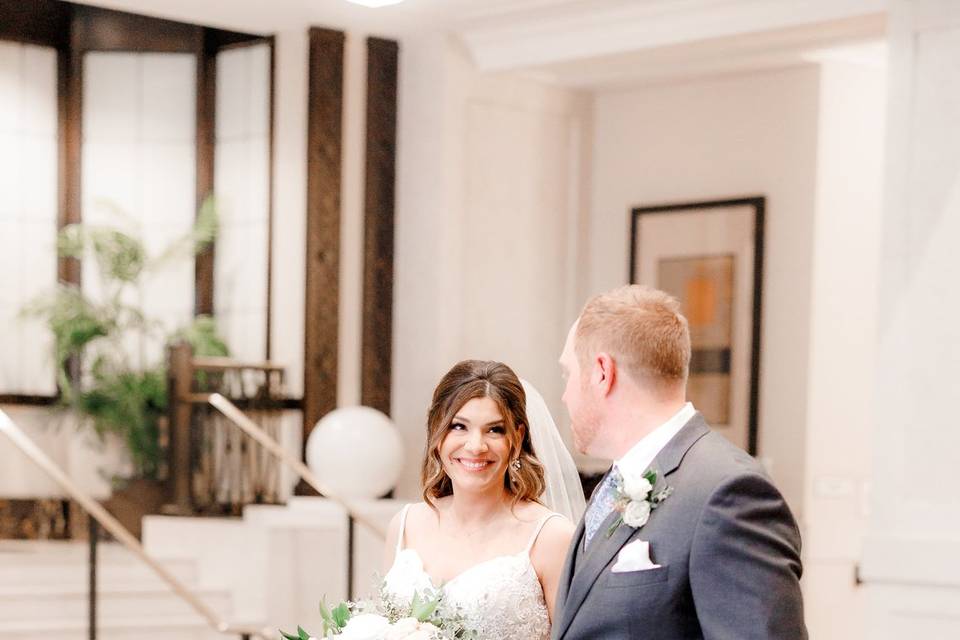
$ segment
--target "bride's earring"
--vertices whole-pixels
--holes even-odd
[[[521,463],[520,458],[516,459],[512,462],[510,464],[511,469],[516,472],[520,471],[521,467]]]

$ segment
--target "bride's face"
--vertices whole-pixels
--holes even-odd
[[[455,490],[477,491],[502,489],[510,453],[510,446],[505,419],[497,403],[488,397],[470,399],[457,411],[439,448],[439,453],[444,470],[450,479]]]

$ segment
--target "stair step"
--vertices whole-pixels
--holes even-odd
[[[0,540],[0,557],[7,561],[45,561],[58,562],[65,559],[87,560],[89,548],[87,541],[36,541],[14,540]],[[100,542],[97,546],[98,557],[102,559],[113,559],[118,560],[129,559],[135,561],[133,553],[117,542]]]
[[[233,637],[215,632],[205,622],[194,616],[145,616],[99,621],[97,631],[99,640],[229,640]],[[53,637],[59,640],[88,640],[89,635],[87,620],[45,620],[25,622],[8,622],[0,619],[0,640],[48,640]]]
[[[1,541],[0,546],[0,589],[8,587],[56,585],[72,587],[86,585],[88,581],[88,548],[85,542],[33,541]],[[101,543],[97,548],[98,582],[106,587],[113,585],[139,585],[156,588],[166,585],[155,573],[130,551],[116,543]],[[196,569],[194,560],[165,558],[160,561],[174,576],[189,586],[196,582]]]
[[[0,557],[0,588],[7,586],[34,586],[55,585],[72,587],[86,585],[89,579],[87,563],[67,562],[58,563],[47,560],[40,563],[31,563],[7,562],[5,557]],[[115,585],[137,585],[157,587],[166,584],[148,566],[140,563],[134,564],[125,561],[115,562],[105,560],[98,562],[97,570],[98,584],[108,587]],[[196,567],[193,562],[185,560],[165,560],[161,563],[175,577],[188,586],[193,585],[196,581]]]
[[[86,587],[56,586],[0,587],[0,621],[30,620],[85,620],[88,613],[88,595]],[[196,615],[192,607],[169,589],[138,585],[117,586],[98,588],[98,616],[105,621],[116,618],[122,619],[137,615],[152,616],[189,616]],[[191,590],[205,604],[225,618],[230,618],[230,598],[228,592],[221,590]]]

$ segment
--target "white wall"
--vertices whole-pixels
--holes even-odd
[[[425,435],[425,418],[434,385],[455,362],[466,357],[504,361],[539,388],[557,417],[564,416],[556,361],[570,322],[575,273],[570,269],[578,253],[576,229],[581,215],[580,181],[587,108],[582,95],[513,76],[480,76],[459,50],[441,36],[404,40],[401,50],[395,310],[393,414],[403,434],[409,461],[398,494],[413,497],[419,493],[419,462]]]
[[[908,634],[937,640],[960,637],[960,502],[955,484],[960,435],[955,415],[960,396],[960,323],[956,322],[960,304],[958,237],[960,233],[960,66],[960,4],[938,0],[897,0],[891,3],[889,104],[884,203],[877,331],[877,352],[872,507],[862,566],[868,594],[868,633],[870,638],[899,638]]]
[[[598,93],[595,99],[590,248],[589,276],[585,296],[627,283],[630,208],[638,205],[760,195],[767,197],[759,429],[759,450],[793,509],[801,515],[804,466],[812,224],[815,188],[819,72],[813,66]]]
[[[853,583],[866,526],[868,484],[871,468],[870,441],[874,424],[873,399],[878,308],[877,294],[880,240],[885,100],[885,68],[851,64],[838,52],[823,61],[820,76],[817,180],[812,271],[804,503],[804,583],[807,620],[812,638],[864,638],[864,591]]]

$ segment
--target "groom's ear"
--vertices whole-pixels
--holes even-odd
[[[599,352],[596,356],[592,375],[593,379],[592,381],[602,397],[606,397],[612,391],[616,376],[616,363],[610,354],[603,352]]]

